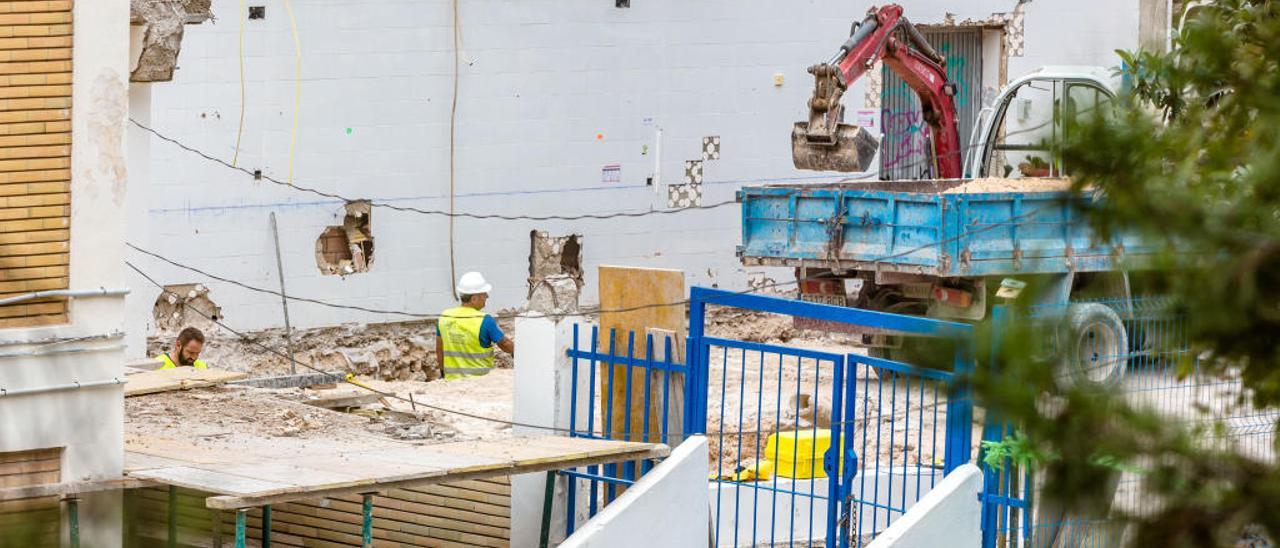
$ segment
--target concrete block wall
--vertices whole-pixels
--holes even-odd
[[[462,44],[456,116],[456,206],[459,211],[513,215],[645,211],[666,206],[665,189],[645,185],[655,173],[656,129],[663,128],[659,185],[682,183],[685,160],[700,159],[703,136],[721,137],[721,156],[705,162],[703,204],[730,200],[741,184],[832,179],[791,167],[789,127],[804,116],[812,81],[805,68],[830,56],[869,5],[835,0],[798,2],[641,0],[624,9],[609,2],[467,0],[458,3]],[[450,247],[459,271],[481,270],[493,283],[492,309],[520,306],[526,294],[530,230],[583,234],[586,302],[593,300],[596,264],[685,268],[692,284],[743,287],[746,275],[733,253],[741,237],[737,207],[631,219],[537,222],[458,219],[451,247],[446,219],[374,208],[371,227],[376,246],[371,271],[344,277],[319,275],[313,246],[325,226],[341,223],[343,203],[249,178],[152,138],[145,168],[150,187],[130,209],[146,216],[145,247],[214,273],[272,289],[278,285],[267,215],[278,214],[287,286],[292,294],[372,307],[437,312],[450,304]],[[372,0],[359,3],[299,0],[293,1],[302,53],[297,151],[292,164],[295,183],[344,195],[433,210],[448,209],[450,118],[453,80],[453,12],[451,1]],[[227,161],[234,157],[240,108],[239,2],[214,0],[216,22],[187,27],[175,80],[150,89],[150,99],[134,105],[132,115],[177,139]],[[237,165],[281,179],[289,178],[295,59],[289,19],[281,4],[268,3],[264,20],[244,20],[245,121]],[[1138,0],[1034,3],[1022,5],[1025,34],[1022,55],[1008,59],[1009,79],[1045,64],[1117,64],[1113,50],[1137,45]],[[204,282],[232,325],[250,329],[282,324],[278,298],[237,289],[136,255],[137,263],[167,283]],[[1014,10],[1013,0],[905,0],[906,13],[917,24],[984,19]],[[398,319],[297,303],[291,318],[298,327]],[[146,322],[157,291],[134,284],[144,291],[129,304],[131,321]],[[621,165],[621,182],[602,182],[602,165]],[[845,97],[854,108],[866,92],[861,81]],[[787,280],[789,272],[771,272],[773,279]]]

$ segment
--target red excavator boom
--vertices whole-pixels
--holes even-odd
[[[797,168],[824,171],[866,171],[878,146],[878,141],[864,129],[843,123],[843,107],[839,102],[844,90],[878,61],[882,61],[897,74],[919,95],[924,120],[931,128],[933,175],[940,178],[962,178],[962,156],[954,100],[955,86],[947,81],[944,58],[931,47],[920,32],[902,14],[902,6],[892,4],[869,10],[866,20],[854,24],[850,37],[831,61],[809,67],[808,71],[815,76],[814,94],[809,101],[809,121],[797,123],[793,131],[793,162]]]

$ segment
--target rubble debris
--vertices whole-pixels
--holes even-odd
[[[350,274],[368,271],[373,260],[373,238],[370,226],[371,204],[366,200],[347,202],[342,226],[328,226],[316,240],[316,255],[317,265],[322,274],[346,276]]]
[[[576,313],[579,309],[578,299],[583,283],[581,235],[550,236],[546,231],[533,230],[530,235],[531,241],[529,265],[529,310],[551,314],[565,314]]]
[[[435,338],[434,322],[429,320],[416,321],[341,325],[293,331],[294,351],[300,364],[298,372],[315,372],[305,366],[331,373],[351,373],[386,380],[431,380],[439,377],[439,369],[434,352]],[[208,340],[200,357],[211,366],[226,370],[248,372],[255,377],[286,375],[290,370],[288,358],[262,348],[286,348],[283,327],[245,333],[248,338],[228,337],[220,330],[205,331]],[[168,350],[173,343],[172,334],[162,334],[148,338],[148,351],[154,355]],[[495,353],[495,365],[500,368],[512,367],[511,357],[504,353]],[[498,321],[504,332],[514,336],[513,321],[503,318]]]
[[[164,82],[171,81],[176,68],[185,26],[189,24],[198,24],[214,19],[211,9],[211,0],[131,0],[131,24],[144,27],[140,55],[130,77],[130,82]]]
[[[168,351],[173,343],[173,337],[182,329],[189,326],[197,327],[207,334],[217,330],[217,326],[215,322],[222,319],[221,308],[209,298],[210,289],[201,283],[166,285],[153,306],[153,317],[162,343],[156,354]]]

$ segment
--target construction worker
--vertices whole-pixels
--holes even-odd
[[[514,354],[514,342],[501,331],[493,317],[480,311],[487,303],[488,293],[492,288],[479,272],[467,272],[459,279],[456,289],[462,304],[444,311],[437,322],[436,336],[436,356],[445,379],[456,379],[487,374],[494,367],[493,348],[495,344],[509,354]]]
[[[198,369],[207,369],[207,364],[198,358],[205,340],[203,333],[195,327],[186,327],[179,333],[172,351],[155,358],[164,364],[158,369],[175,369],[180,366],[191,367]]]

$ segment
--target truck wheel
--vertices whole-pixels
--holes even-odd
[[[1101,386],[1116,383],[1123,375],[1129,350],[1127,332],[1118,314],[1108,306],[1096,303],[1071,304],[1067,312],[1065,331],[1059,340],[1064,342],[1065,358],[1059,369],[1058,380],[1065,386],[1088,384]]]

